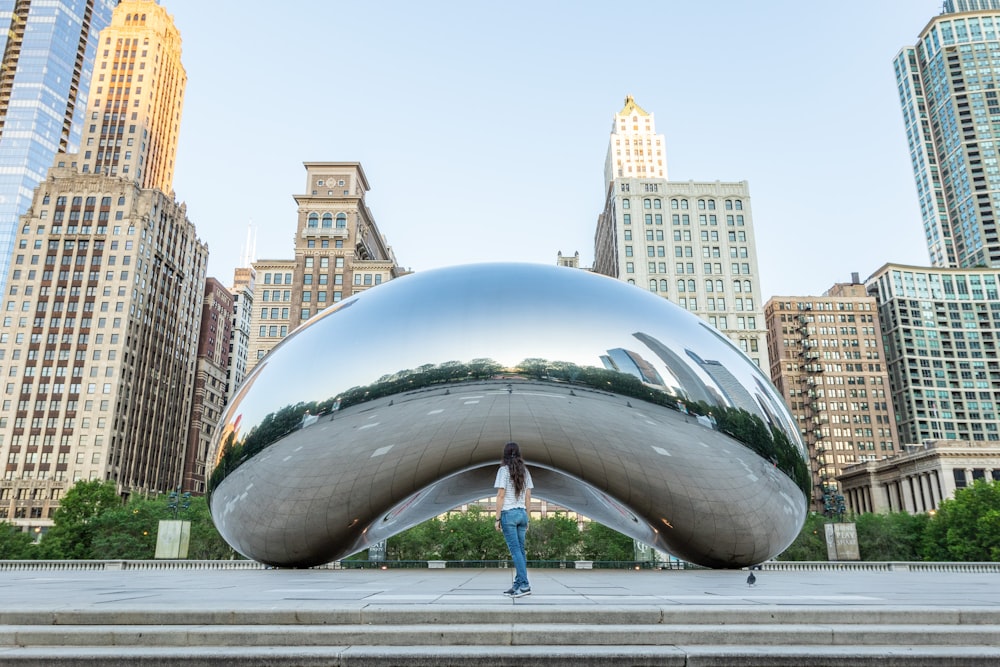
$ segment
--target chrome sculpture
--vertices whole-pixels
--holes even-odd
[[[340,559],[461,504],[489,497],[503,443],[519,442],[535,482],[534,496],[565,506],[643,542],[699,565],[728,568],[752,565],[776,556],[794,540],[805,519],[810,480],[805,450],[791,415],[766,376],[722,334],[668,300],[617,280],[576,269],[532,264],[481,264],[438,269],[402,277],[331,306],[295,330],[258,364],[227,407],[216,440],[215,468],[209,483],[212,518],[225,540],[242,555],[276,566],[305,567]]]

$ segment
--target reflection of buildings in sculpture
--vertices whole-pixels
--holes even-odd
[[[708,386],[704,382],[682,357],[654,337],[642,332],[636,332],[632,335],[644,344],[658,357],[663,361],[667,369],[676,381],[681,396],[692,402],[704,402],[710,404],[721,404],[720,396]]]
[[[766,416],[765,423],[772,425],[781,425],[783,430],[795,432],[797,428],[796,424],[792,420],[781,417],[787,411],[778,406],[772,396],[773,389],[768,389],[761,379],[755,376],[753,379],[754,385],[757,390],[755,397],[759,406]]]
[[[707,374],[712,378],[726,399],[725,404],[738,409],[744,410],[761,418],[765,424],[770,422],[750,391],[731,373],[727,367],[717,360],[705,360],[689,349],[685,349],[686,354]]]
[[[608,355],[601,355],[602,362],[607,370],[613,370],[629,374],[639,378],[642,382],[658,386],[665,386],[663,379],[652,364],[633,351],[621,348],[607,350]]]
[[[938,509],[942,500],[954,497],[955,490],[971,486],[977,479],[988,482],[1000,480],[1000,443],[957,441],[929,441],[922,445],[905,445],[902,452],[892,457],[863,462],[844,467],[837,478],[848,511],[853,513],[892,512],[922,513]]]

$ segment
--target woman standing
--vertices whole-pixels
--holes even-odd
[[[530,472],[526,469],[517,443],[509,442],[504,446],[502,463],[498,471],[494,485],[497,490],[495,529],[503,533],[514,564],[516,574],[512,587],[503,593],[514,598],[530,595],[531,591],[527,576],[526,567],[525,537],[528,526],[528,518],[527,507],[530,502],[530,491],[533,487]]]

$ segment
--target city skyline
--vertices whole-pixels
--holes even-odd
[[[444,3],[421,9],[394,2],[367,8],[304,3],[288,38],[270,29],[270,13],[249,3],[238,14],[223,6],[173,0],[165,4],[183,34],[189,83],[174,187],[210,249],[210,274],[227,281],[238,263],[250,223],[257,229],[257,259],[285,257],[303,161],[330,159],[362,161],[374,185],[368,201],[402,266],[419,270],[457,263],[508,260],[553,263],[558,251],[592,263],[594,231],[603,200],[603,162],[609,124],[627,94],[656,115],[665,138],[671,180],[749,181],[757,223],[763,297],[778,293],[818,293],[858,272],[863,279],[887,262],[928,264],[892,66],[893,59],[941,9],[939,0],[877,2],[862,15],[841,6],[777,2],[769,13],[735,2],[709,8],[686,2],[637,6],[649,34],[636,34],[632,18],[622,16],[620,31],[601,8],[513,5],[502,10]],[[603,48],[618,32],[629,48]],[[267,33],[266,49],[252,38]]]

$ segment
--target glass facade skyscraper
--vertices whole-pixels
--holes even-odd
[[[43,179],[57,152],[74,152],[79,144],[86,98],[95,59],[97,33],[109,24],[117,0],[62,0],[56,3],[37,0],[0,0],[0,49],[2,56],[0,67],[0,293],[4,293],[19,217],[30,205],[34,189]]]
[[[934,267],[972,268],[978,266],[1000,266],[1000,241],[997,222],[1000,215],[1000,26],[1000,9],[996,0],[958,0],[945,3],[943,13],[931,20],[920,34],[916,45],[903,48],[893,61],[930,260]]]

